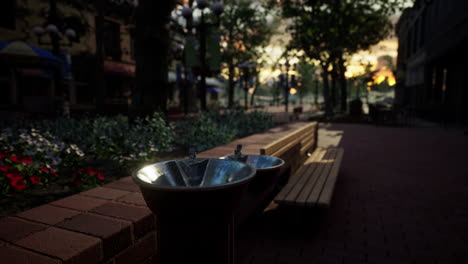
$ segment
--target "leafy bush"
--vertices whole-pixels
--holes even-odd
[[[71,144],[82,152],[86,153],[86,158],[94,160],[114,160],[119,162],[122,166],[127,167],[132,166],[136,163],[148,160],[156,154],[162,152],[170,151],[175,136],[173,127],[168,126],[160,114],[156,113],[150,117],[137,119],[132,126],[128,126],[128,118],[123,116],[88,118],[78,120],[72,119],[59,118],[52,120],[45,120],[23,123],[10,124],[10,131],[15,133],[24,129],[33,129],[39,131],[43,131],[50,137]]]
[[[235,131],[236,137],[244,137],[251,134],[262,132],[269,129],[274,125],[273,117],[270,113],[256,111],[247,113],[241,110],[228,110],[223,113],[215,112],[211,112],[207,113],[210,119],[214,120],[218,123],[227,126],[231,130]]]
[[[226,125],[216,121],[210,114],[203,113],[198,120],[181,121],[176,124],[179,137],[177,143],[186,147],[193,146],[197,152],[198,152],[224,144],[228,143],[234,139],[237,133],[231,129]]]
[[[231,141],[235,138],[242,137],[252,134],[262,132],[274,126],[273,115],[263,112],[256,111],[248,113],[237,110],[231,110],[223,113],[215,112],[203,112],[198,120],[182,121],[176,124],[178,133],[182,136],[178,137],[178,142],[186,147],[194,146],[198,152],[221,145],[225,144]]]
[[[97,160],[115,161],[119,163],[121,168],[128,168],[149,160],[159,153],[170,151],[175,137],[174,128],[167,125],[162,116],[156,113],[151,117],[136,119],[132,125],[128,126],[128,119],[122,116],[110,117],[85,118],[80,120],[59,118],[52,120],[45,120],[4,124],[9,127],[0,130],[0,164],[0,196],[7,196],[30,189],[30,187],[45,187],[48,182],[57,176],[57,172],[62,176],[75,176],[66,181],[78,189],[94,187],[100,184],[103,179],[102,173],[92,168],[81,169],[89,162]]]
[[[125,135],[118,148],[120,152],[112,158],[129,167],[135,166],[135,165],[149,160],[159,153],[171,151],[174,143],[175,137],[174,127],[166,124],[166,123],[160,114],[156,113],[151,117],[147,117],[143,119],[136,119],[134,123]]]

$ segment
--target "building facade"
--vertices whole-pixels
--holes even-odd
[[[468,56],[468,23],[468,1],[462,0],[417,0],[412,8],[405,9],[395,29],[399,39],[397,67],[397,83],[395,105],[402,107],[408,107],[413,109],[423,116],[436,121],[468,125],[468,66],[467,62]]]
[[[56,1],[57,26],[62,33],[67,27],[76,30],[77,39],[70,43],[65,36],[61,39],[60,47],[61,75],[60,79],[53,76],[57,73],[44,68],[40,65],[34,65],[17,63],[15,58],[11,58],[0,60],[0,91],[2,95],[0,101],[0,109],[36,112],[56,112],[55,102],[66,99],[72,109],[87,111],[99,109],[105,111],[109,111],[126,109],[131,102],[131,92],[135,83],[134,79],[135,75],[134,42],[132,35],[133,26],[131,20],[135,7],[131,1],[114,1],[110,0],[88,1],[77,0],[65,3],[61,1]],[[46,27],[50,16],[51,2],[56,0],[25,1],[21,0],[5,0],[0,11],[0,43],[21,41],[52,52],[51,38],[46,34],[40,38],[33,33],[33,27],[38,26]]]

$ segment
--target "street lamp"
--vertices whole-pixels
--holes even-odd
[[[62,45],[71,46],[76,39],[76,33],[74,29],[70,28],[66,28],[63,33],[59,30],[59,26],[57,26],[58,21],[59,23],[57,8],[57,0],[49,0],[49,11],[47,19],[45,29],[41,26],[37,25],[32,28],[32,33],[38,37],[39,44],[52,46],[52,53],[58,58],[60,58],[60,46]],[[63,97],[65,94],[61,85],[60,72],[58,68],[55,75],[54,73],[54,81],[55,85]],[[63,108],[64,114],[69,117],[69,104],[65,103],[71,98],[64,99]],[[50,43],[46,43],[42,41],[42,37],[48,33],[50,39]],[[68,43],[60,42],[65,36],[68,40]],[[53,90],[51,94],[54,94]]]
[[[42,38],[45,34],[49,34],[51,38],[51,39],[56,38],[58,38],[59,42],[58,41],[58,46],[62,45],[71,46],[73,45],[73,42],[76,38],[76,31],[70,28],[65,29],[64,33],[60,32],[58,28],[55,24],[49,24],[44,28],[38,25],[33,27],[32,30],[33,34],[37,36],[39,44],[44,45],[50,44],[51,45],[56,45],[51,42],[52,43],[47,43],[43,42]],[[65,44],[66,43],[61,43],[60,40],[65,36],[68,40],[69,42]],[[59,46],[58,48],[54,47],[53,49],[59,49]],[[59,54],[54,54],[57,55]]]
[[[200,45],[200,65],[201,69],[200,74],[200,84],[199,86],[200,102],[202,110],[206,110],[206,77],[208,69],[206,63],[206,26],[208,25],[205,21],[205,12],[209,5],[209,0],[196,0],[196,8],[201,11],[200,19],[200,23],[196,26],[199,37]],[[224,10],[224,6],[222,2],[216,2],[211,5],[211,12],[218,17],[222,14]],[[189,7],[184,7],[182,10],[182,16],[188,21],[192,19],[193,15],[193,9]],[[191,27],[196,27],[191,25],[186,25],[191,33]]]
[[[245,103],[244,103],[246,111],[248,108],[248,96],[249,82],[250,74],[251,74],[250,70],[254,68],[255,68],[255,64],[247,61],[244,62],[238,65],[239,69],[242,71],[244,80],[244,84],[243,86],[245,94],[244,93],[245,99]]]
[[[284,90],[285,98],[285,112],[288,112],[289,96],[290,91],[289,90],[289,71],[292,65],[292,69],[294,69],[296,68],[296,64],[291,65],[287,59],[284,65],[278,64],[280,65],[279,66],[280,71],[282,71],[283,67],[284,66],[285,72],[284,70],[285,82],[285,92]]]

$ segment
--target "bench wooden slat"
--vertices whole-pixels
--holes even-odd
[[[313,164],[316,168],[314,172],[306,176],[308,180],[307,180],[298,196],[294,199],[294,204],[299,205],[304,205],[311,191],[316,185],[322,175],[325,168],[324,164],[321,163],[317,161],[316,160]]]
[[[336,182],[341,162],[342,162],[343,157],[344,153],[344,149],[342,148],[338,148],[337,151],[337,155],[334,163],[324,187],[321,194],[320,193],[320,198],[317,203],[318,208],[319,207],[329,207]]]
[[[298,203],[297,202],[298,197],[304,192],[304,188],[307,186],[310,181],[314,181],[311,179],[310,175],[314,175],[318,173],[321,169],[321,167],[319,163],[313,162],[311,162],[306,165],[302,166],[307,168],[306,169],[306,170],[301,172],[301,178],[292,189],[288,195],[284,198],[283,203],[294,204]],[[324,153],[324,151],[317,156],[318,160]]]
[[[316,184],[317,184],[317,187],[315,188],[310,192],[308,197],[306,201],[303,203],[307,205],[311,205],[315,206],[320,197],[321,193],[329,175],[331,169],[335,161],[336,156],[337,152],[336,149],[332,148],[333,149],[327,149],[327,153],[324,158],[322,162],[327,162],[323,164],[325,165],[325,166],[321,176],[318,180]]]
[[[309,135],[301,141],[302,146],[300,151],[301,155],[303,155],[312,148],[315,144],[315,135],[313,134],[311,134]]]
[[[282,147],[275,152],[270,155],[272,156],[279,157],[285,153],[296,145],[300,143],[303,138],[307,136],[306,132],[301,134],[299,134],[295,135],[291,142]]]
[[[323,163],[322,160],[326,160],[330,158],[331,153],[328,149],[324,149],[325,154],[321,160],[315,161],[320,168],[320,170],[317,170],[313,175],[309,175],[310,180],[304,188],[303,191],[297,199],[295,204],[302,205],[311,205],[310,197],[317,189],[321,189],[321,187],[325,181],[324,178],[326,178],[331,166],[327,163]]]
[[[303,172],[307,170],[309,168],[306,166],[302,166],[296,173],[292,175],[291,179],[289,181],[282,189],[277,195],[275,198],[275,201],[284,201],[293,188],[297,185],[301,178],[301,176],[305,175]],[[312,159],[317,160],[315,159],[320,159],[323,155],[325,153],[320,150],[316,150],[308,160]]]
[[[316,124],[315,122],[310,124],[309,124],[297,130],[292,133],[285,136],[269,144],[261,149],[260,152],[261,155],[271,155],[276,152],[277,152],[281,149],[286,145],[291,142],[291,139],[296,139],[299,135],[304,134],[307,130],[314,129],[315,129]]]
[[[276,196],[275,199],[282,200],[286,199],[285,198],[294,187],[300,179],[303,174],[304,176],[304,173],[302,173],[308,169],[306,166],[301,166],[296,173],[292,174],[290,180],[289,178],[288,182],[281,190]],[[315,151],[312,155],[315,157],[319,155],[320,153],[319,151]]]

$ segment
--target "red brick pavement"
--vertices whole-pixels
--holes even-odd
[[[288,207],[282,207],[266,212],[245,225],[238,236],[238,263],[264,264],[285,263],[375,263],[379,264],[394,263],[468,263],[468,137],[460,131],[431,128],[396,128],[343,124],[335,124],[326,129],[345,131],[340,145],[346,149],[331,208],[319,210],[315,209],[304,210]]]

